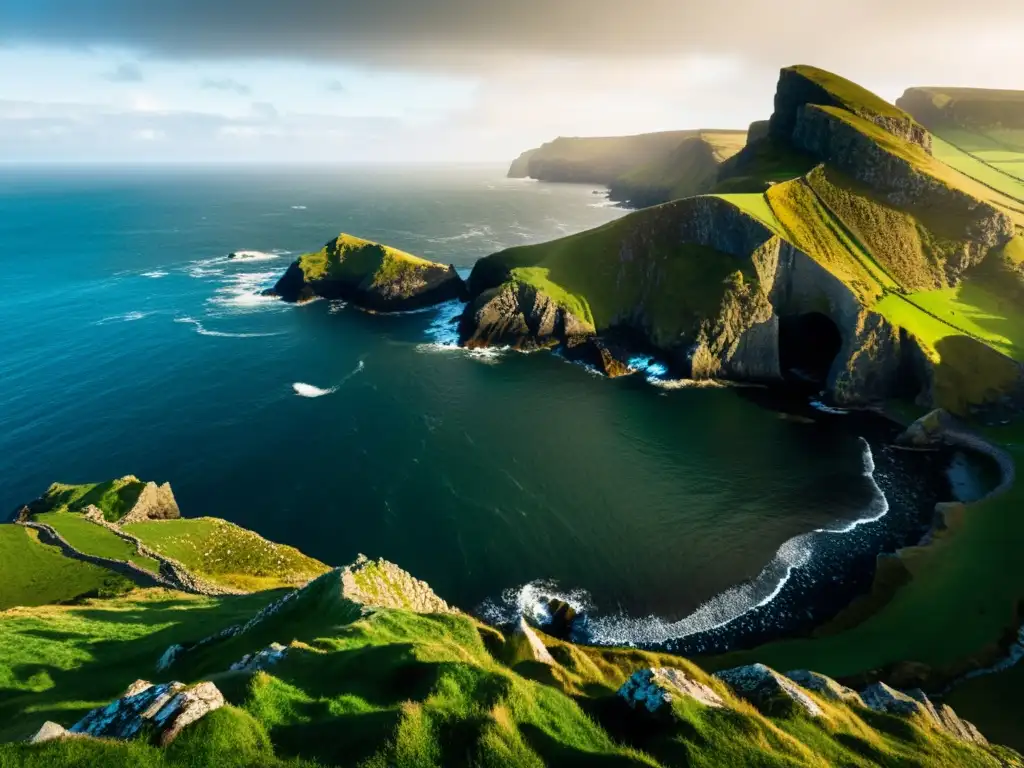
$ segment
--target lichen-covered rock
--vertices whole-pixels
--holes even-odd
[[[670,707],[673,700],[683,697],[688,697],[706,706],[716,708],[724,706],[724,702],[720,695],[709,686],[694,680],[682,670],[676,668],[659,667],[635,671],[618,690],[618,694],[633,710],[642,707],[652,714],[657,714]]]
[[[360,555],[354,563],[341,569],[342,597],[368,608],[391,608],[407,610],[419,613],[456,613],[457,611],[436,595],[427,583],[417,579],[396,565],[382,559],[371,561],[364,555]]]
[[[46,742],[55,739],[68,737],[73,735],[62,726],[52,721],[46,721],[34,735],[27,740],[33,744]]]
[[[275,642],[257,652],[244,655],[239,661],[232,663],[229,669],[233,671],[255,671],[267,668],[281,661],[287,653],[288,647]]]
[[[823,715],[821,707],[810,695],[791,680],[768,667],[759,663],[717,672],[715,676],[727,684],[735,693],[751,702],[763,713],[776,716],[800,714],[816,717]]]
[[[785,673],[787,677],[803,688],[811,691],[831,700],[863,706],[863,702],[859,694],[852,689],[842,685],[831,678],[809,670],[795,670]]]

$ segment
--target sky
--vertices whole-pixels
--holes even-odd
[[[795,63],[813,64],[837,72],[894,101],[909,85],[943,85],[1024,89],[1024,3],[1019,0],[714,0],[362,0],[0,0],[0,162],[502,162],[557,136],[612,135],[687,128],[742,128],[769,115],[779,68]]]

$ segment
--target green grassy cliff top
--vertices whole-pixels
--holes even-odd
[[[864,112],[904,120],[912,120],[911,116],[903,110],[888,102],[869,90],[841,76],[814,66],[806,65],[795,65],[784,69],[783,72],[792,72],[816,84],[826,91],[844,108],[857,113]]]
[[[298,263],[307,281],[324,279],[355,280],[371,279],[374,286],[398,279],[402,273],[440,267],[444,266],[391,247],[343,233],[330,241],[319,251],[300,256]]]

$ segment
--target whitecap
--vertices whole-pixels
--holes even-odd
[[[302,397],[313,398],[319,397],[331,394],[336,391],[336,387],[332,387],[327,389],[320,388],[313,385],[301,382],[296,382],[292,385],[296,394]]]
[[[607,199],[597,202],[588,204],[587,207],[592,208],[604,209],[605,208],[622,208],[621,202]]]
[[[267,252],[255,250],[235,250],[230,256],[226,257],[228,261],[243,261],[248,262],[274,260],[287,253],[282,251],[275,251]]]
[[[252,338],[267,337],[279,335],[278,333],[238,333],[210,330],[204,327],[200,321],[188,316],[184,317],[175,318],[173,322],[193,325],[197,333],[204,336],[228,338]]]
[[[95,322],[94,325],[103,325],[118,322],[128,322],[140,320],[154,313],[151,312],[130,311],[121,315],[106,317]]]
[[[226,278],[223,285],[215,290],[215,295],[206,300],[211,304],[236,308],[249,309],[276,303],[280,301],[280,297],[263,295],[263,290],[271,286],[280,276],[277,271],[265,271],[261,272],[244,272],[232,274]]]
[[[467,230],[461,233],[451,236],[431,238],[427,238],[427,241],[433,243],[442,243],[462,241],[480,237],[487,237],[493,234],[491,227],[487,225],[482,225],[478,226],[466,224]]]
[[[292,205],[291,208],[293,210],[306,210],[308,206],[302,205]]]
[[[168,272],[161,270],[155,270],[142,273],[141,272],[141,276],[153,279],[158,279],[167,276]]]

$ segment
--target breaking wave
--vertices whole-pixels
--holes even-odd
[[[665,646],[679,640],[719,630],[754,610],[767,606],[778,597],[795,573],[812,562],[820,537],[847,534],[859,526],[882,518],[889,510],[889,504],[874,475],[875,463],[869,444],[861,437],[863,473],[872,486],[873,497],[863,516],[852,522],[834,527],[820,528],[787,540],[755,578],[732,587],[712,597],[687,616],[677,621],[668,621],[655,616],[637,618],[624,615],[590,616],[576,631],[582,635],[577,639],[600,645]],[[592,610],[592,600],[583,590],[561,592],[552,581],[534,581],[520,587],[505,591],[499,599],[486,602],[478,611],[485,620],[504,624],[524,616],[543,623],[547,613],[547,602],[553,598],[564,600],[580,612]]]
[[[162,278],[168,275],[168,272],[161,270],[154,270],[150,271],[141,273],[141,276],[153,279],[157,279]]]
[[[111,323],[136,321],[144,318],[154,313],[151,312],[130,311],[121,315],[106,317],[95,322],[94,325],[103,325]]]
[[[462,314],[467,304],[456,299],[440,304],[435,308],[436,314],[426,329],[425,334],[430,341],[417,345],[416,349],[420,352],[455,352],[483,362],[494,363],[508,351],[508,347],[490,347],[475,349],[466,349],[458,344],[458,319]]]
[[[491,227],[487,225],[473,225],[465,224],[469,228],[460,234],[445,237],[427,238],[427,241],[433,243],[443,243],[463,241],[475,238],[485,238],[493,235],[493,231]]]
[[[226,257],[226,261],[244,261],[248,262],[257,261],[266,261],[276,259],[283,255],[286,255],[291,252],[277,250],[269,252],[265,252],[256,250],[239,250],[232,252],[234,258]]]
[[[175,318],[174,322],[193,325],[198,334],[206,336],[228,338],[250,338],[267,337],[279,335],[277,332],[265,333],[240,333],[216,331],[205,328],[201,322],[194,318],[186,316],[186,317]]]
[[[354,369],[345,376],[335,385],[329,388],[322,388],[303,382],[295,382],[291,385],[296,395],[308,398],[315,398],[335,393],[342,386],[350,379],[357,374],[364,370],[365,366],[364,360],[360,359]]]
[[[274,304],[280,301],[279,297],[262,295],[262,291],[270,286],[281,275],[276,271],[264,271],[262,272],[244,272],[233,274],[226,278],[223,285],[215,290],[215,294],[206,301],[211,304],[238,309],[251,309]]]

